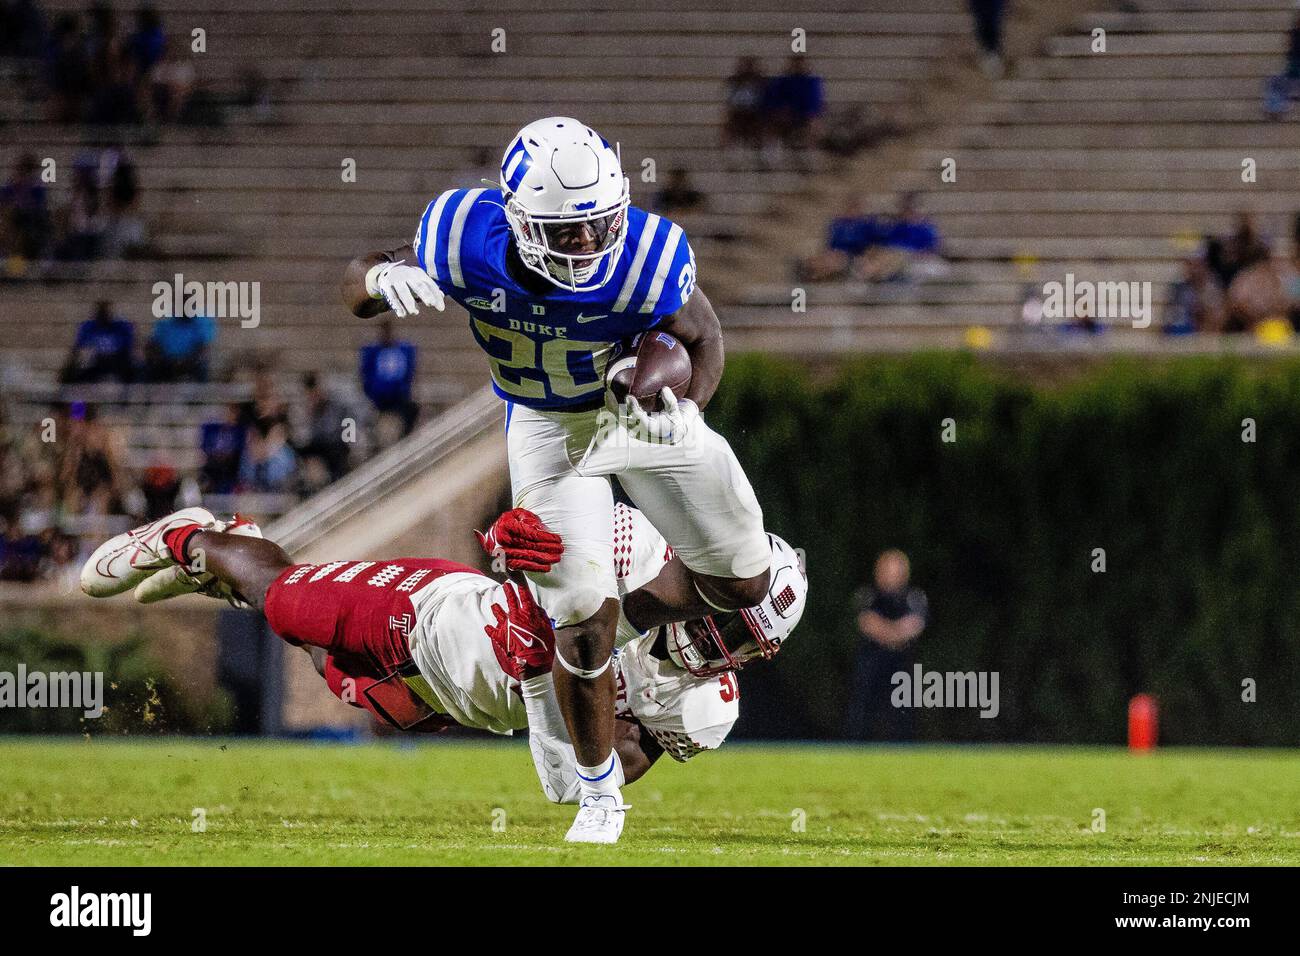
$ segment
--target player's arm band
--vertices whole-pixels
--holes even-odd
[[[612,655],[598,668],[588,670],[575,667],[565,660],[557,648],[554,659],[567,671],[580,679],[591,680],[601,676],[610,666],[613,659]]]

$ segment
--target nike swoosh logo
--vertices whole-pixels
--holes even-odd
[[[516,624],[511,623],[510,628],[512,635],[525,647],[532,648],[539,639],[535,634],[527,630]]]
[[[608,314],[604,314],[587,316],[580,312],[576,317],[576,321],[581,324],[583,324],[608,317]]]

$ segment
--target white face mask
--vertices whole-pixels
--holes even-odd
[[[506,212],[523,261],[531,269],[563,288],[574,291],[597,288],[606,281],[623,246],[626,235],[626,212],[628,201],[626,192],[616,205],[594,214],[538,214],[528,211],[513,196],[507,200]],[[605,266],[599,281],[593,281],[600,271]]]

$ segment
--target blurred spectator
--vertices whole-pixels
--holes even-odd
[[[733,73],[727,80],[725,109],[726,113],[723,130],[723,147],[746,147],[756,152],[763,148],[765,125],[764,100],[767,88],[767,79],[760,70],[756,58],[747,56],[739,60]]]
[[[129,382],[134,378],[134,326],[128,321],[113,314],[111,302],[101,300],[96,306],[94,315],[79,326],[73,346],[61,374],[61,382],[70,383],[101,382],[106,381]]]
[[[937,228],[921,211],[916,194],[907,193],[901,196],[894,216],[868,216],[860,198],[854,195],[845,198],[845,212],[831,221],[824,250],[799,263],[796,270],[802,281],[824,281],[852,276],[868,281],[935,277],[946,267],[940,255],[940,240]]]
[[[0,520],[0,580],[26,582],[37,580],[46,557],[47,538],[41,533],[47,529],[35,527],[33,520],[24,514],[22,521]]]
[[[306,417],[303,440],[297,446],[298,456],[305,469],[323,468],[324,475],[306,475],[306,485],[313,490],[322,487],[328,482],[337,480],[346,473],[351,446],[344,438],[344,420],[349,417],[346,409],[327,392],[316,373],[307,373],[303,378],[303,388],[306,405]]]
[[[160,15],[155,8],[148,4],[143,4],[136,10],[135,29],[127,44],[128,52],[139,74],[145,74],[157,64],[162,57],[166,39]]]
[[[1300,214],[1297,214],[1294,221],[1292,255],[1290,263],[1286,273],[1286,285],[1289,302],[1289,317],[1293,327],[1300,332]]]
[[[9,178],[0,190],[0,252],[7,256],[19,256],[30,261],[41,258],[50,240],[51,230],[47,189],[41,178],[39,161],[35,155],[28,153],[19,157]]]
[[[108,125],[136,125],[147,121],[160,123],[183,122],[220,123],[220,104],[198,86],[194,66],[183,45],[176,44],[168,37],[157,8],[147,3],[137,8],[129,36],[122,29],[110,3],[93,3],[84,19],[73,12],[61,14],[43,47],[45,80],[51,96],[50,113],[54,122]],[[248,91],[241,89],[237,103]]]
[[[162,318],[155,324],[145,348],[145,380],[155,382],[195,381],[204,382],[208,380],[210,349],[216,335],[216,323],[208,316],[189,316],[183,315]]]
[[[910,708],[896,708],[891,705],[892,675],[901,671],[910,673],[915,662],[914,644],[927,625],[928,603],[923,590],[909,586],[910,566],[907,556],[899,550],[887,550],[878,557],[874,569],[874,587],[863,587],[854,595],[857,611],[856,624],[860,637],[851,687],[848,727],[849,737],[866,740],[911,740],[914,735],[914,711]]]
[[[155,118],[162,123],[178,122],[183,119],[195,91],[196,77],[194,65],[188,57],[178,52],[174,41],[166,38],[163,42],[160,57],[148,72],[148,80],[151,102]]]
[[[76,537],[56,528],[47,528],[42,538],[42,559],[37,568],[37,578],[54,582],[61,590],[70,591],[78,587],[81,566],[88,555],[83,555],[81,547]]]
[[[134,63],[120,51],[120,42],[114,37],[109,40],[112,46],[111,50],[105,52],[98,65],[94,80],[94,89],[85,119],[87,123],[98,125],[118,125],[139,124],[144,118],[141,90]]]
[[[92,68],[83,37],[79,19],[76,14],[64,13],[57,19],[46,60],[46,80],[52,96],[51,117],[55,122],[72,123],[80,121],[85,116],[85,107],[92,89]]]
[[[821,78],[812,74],[805,55],[793,55],[788,58],[785,73],[770,80],[764,94],[763,108],[767,114],[768,127],[775,140],[798,154],[813,142],[818,132],[818,122],[824,109],[823,86]]]
[[[868,281],[932,278],[942,274],[947,267],[941,256],[939,231],[933,222],[922,212],[918,195],[914,193],[904,193],[900,198],[897,210],[893,217],[881,217],[875,221],[875,233],[872,243],[855,265],[854,272],[861,278]]]
[[[669,171],[666,185],[655,195],[654,202],[656,210],[669,215],[698,210],[704,205],[705,197],[691,182],[688,172],[683,167],[675,167]]]
[[[57,259],[73,261],[82,261],[94,259],[99,255],[107,218],[102,196],[94,168],[79,165],[74,167],[71,200],[62,215],[61,239],[56,250]]]
[[[1028,282],[1022,286],[1018,302],[1017,317],[1024,328],[1037,329],[1042,327],[1045,316],[1046,306],[1042,283]]]
[[[243,423],[261,436],[266,436],[274,428],[279,426],[287,429],[289,424],[288,406],[281,394],[271,368],[265,364],[259,364],[254,375],[252,399],[243,407]]]
[[[58,484],[66,511],[73,514],[86,513],[100,515],[125,513],[127,509],[127,495],[132,488],[124,467],[124,442],[119,432],[99,420],[94,407],[73,403],[69,419],[66,438],[61,441],[62,458],[59,465]]]
[[[1232,234],[1221,239],[1211,238],[1206,241],[1206,262],[1224,289],[1229,288],[1237,273],[1255,264],[1268,260],[1271,255],[1269,243],[1259,232],[1253,214],[1245,212],[1238,214],[1236,228]]]
[[[854,192],[845,197],[842,214],[833,219],[829,226],[824,249],[800,263],[796,269],[800,281],[825,281],[847,277],[852,264],[861,256],[874,241],[876,232],[874,221],[867,213],[862,199]]]
[[[1260,322],[1288,320],[1290,308],[1288,293],[1281,266],[1270,259],[1256,262],[1237,273],[1227,291],[1227,320],[1223,330],[1230,332],[1252,331]]]
[[[1222,331],[1226,320],[1225,303],[1223,293],[1204,259],[1197,257],[1189,257],[1183,261],[1182,277],[1172,285],[1165,307],[1162,327],[1165,334],[1185,334],[1198,332],[1215,333]]]
[[[154,461],[144,469],[141,475],[140,488],[144,503],[144,518],[149,521],[164,516],[176,510],[176,501],[182,485],[181,477],[176,468],[164,458],[156,457]]]
[[[143,248],[147,239],[144,222],[137,212],[138,184],[135,165],[125,156],[117,152],[108,183],[108,195],[101,253],[104,257],[112,259],[128,257]]]
[[[1291,102],[1300,98],[1300,9],[1297,9],[1289,32],[1287,57],[1283,73],[1266,79],[1264,110],[1271,118],[1280,119],[1289,111]]]
[[[1006,0],[967,0],[974,22],[976,39],[981,51],[980,68],[991,80],[1001,77],[1004,71],[1003,50],[1003,22],[1006,4]]]
[[[199,474],[200,487],[206,493],[223,495],[232,493],[236,490],[245,449],[247,432],[244,422],[244,408],[238,403],[229,403],[223,420],[203,423],[200,430],[200,448],[203,458]]]
[[[417,354],[417,349],[412,343],[394,339],[392,321],[385,318],[380,324],[379,341],[362,347],[360,358],[360,375],[364,393],[381,415],[395,415],[401,420],[403,436],[413,429],[419,409],[412,396]]]
[[[249,491],[263,493],[286,493],[294,490],[297,473],[297,459],[289,443],[287,427],[282,424],[275,424],[263,435],[255,429],[251,430],[240,473],[240,488]]]
[[[11,56],[25,58],[35,58],[44,53],[47,44],[46,23],[45,17],[35,0],[0,0],[0,56]]]

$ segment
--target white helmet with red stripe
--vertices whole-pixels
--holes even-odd
[[[781,648],[801,619],[807,601],[808,583],[802,555],[777,535],[768,534],[772,555],[768,595],[759,605],[734,612],[719,612],[702,619],[668,626],[667,648],[673,661],[696,676],[706,676],[740,668],[753,659],[770,660]]]

